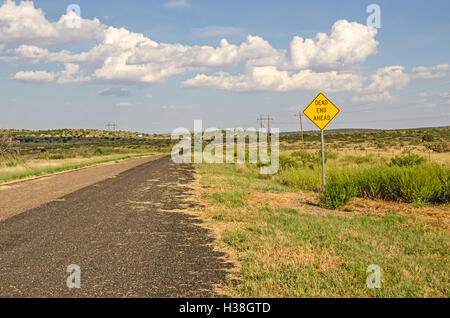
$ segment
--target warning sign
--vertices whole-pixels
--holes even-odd
[[[334,118],[341,110],[331,102],[323,93],[319,93],[315,99],[307,106],[303,112],[303,114],[311,120],[320,130],[324,130],[325,128]]]

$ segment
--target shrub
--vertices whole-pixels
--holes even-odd
[[[390,160],[392,165],[401,166],[412,166],[420,164],[426,161],[425,158],[419,156],[419,155],[414,154],[410,154],[406,156],[396,156]]]
[[[341,175],[338,178],[335,174],[328,182],[325,189],[322,193],[320,197],[320,202],[321,206],[327,208],[331,209],[335,209],[340,207],[346,204],[353,198],[357,195],[357,191],[355,185],[350,178]]]
[[[285,154],[280,154],[279,157],[279,163],[280,169],[284,170],[290,168],[296,168],[298,167],[298,163],[289,155]]]
[[[433,135],[429,134],[425,134],[424,136],[423,134],[422,141],[425,142],[432,142],[434,139]]]
[[[94,152],[94,155],[103,155],[104,153],[104,151],[100,148],[96,148]]]

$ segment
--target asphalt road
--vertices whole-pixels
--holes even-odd
[[[201,221],[195,217],[178,211],[195,206],[190,199],[186,186],[193,178],[193,167],[189,165],[174,165],[169,156],[134,167],[116,176],[73,192],[59,199],[29,210],[0,222],[0,297],[206,297],[217,296],[214,291],[216,286],[223,283],[226,271],[231,265],[222,260],[222,254],[213,250],[211,246],[213,239],[209,231],[200,225]],[[71,263],[80,266],[81,288],[68,288],[66,281],[70,274],[66,270]]]
[[[144,163],[160,158],[163,155],[157,155],[128,159],[117,162],[110,162],[70,171],[63,172],[0,184],[0,221],[4,220],[13,216],[19,214],[87,186],[94,184]]]

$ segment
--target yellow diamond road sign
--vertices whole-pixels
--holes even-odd
[[[319,93],[317,97],[307,106],[303,112],[303,114],[311,120],[320,130],[324,130],[325,128],[334,118],[341,110],[331,102],[323,93]]]

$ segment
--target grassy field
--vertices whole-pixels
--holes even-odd
[[[203,189],[202,197],[207,206],[199,212],[220,235],[221,246],[236,257],[240,265],[240,283],[234,287],[239,296],[250,297],[449,297],[448,273],[450,238],[447,225],[448,219],[448,206],[440,207],[433,219],[421,217],[419,211],[415,215],[414,208],[405,211],[404,206],[385,206],[373,214],[364,208],[359,213],[324,210],[316,205],[314,194],[297,192],[298,190],[281,184],[276,180],[261,178],[255,168],[246,166],[200,164],[199,169]],[[381,289],[367,289],[366,284],[366,269],[371,264],[380,265],[382,272]]]
[[[450,260],[450,244],[449,165],[450,154],[446,145],[432,150],[427,142],[446,143],[450,140],[448,127],[442,129],[395,133],[378,131],[357,132],[344,132],[345,137],[331,138],[336,132],[327,135],[327,190],[322,192],[319,143],[311,137],[303,151],[299,150],[299,141],[281,136],[280,172],[273,176],[262,176],[254,164],[198,164],[200,182],[198,189],[205,207],[197,211],[219,237],[218,248],[226,251],[238,266],[238,283],[229,283],[236,296],[251,297],[449,297],[448,265]],[[372,263],[381,267],[381,288],[369,289],[366,284],[367,269]],[[405,136],[416,136],[403,146],[384,149],[377,146],[385,135],[390,136],[392,144],[406,143]],[[343,138],[349,143],[342,146]]]

